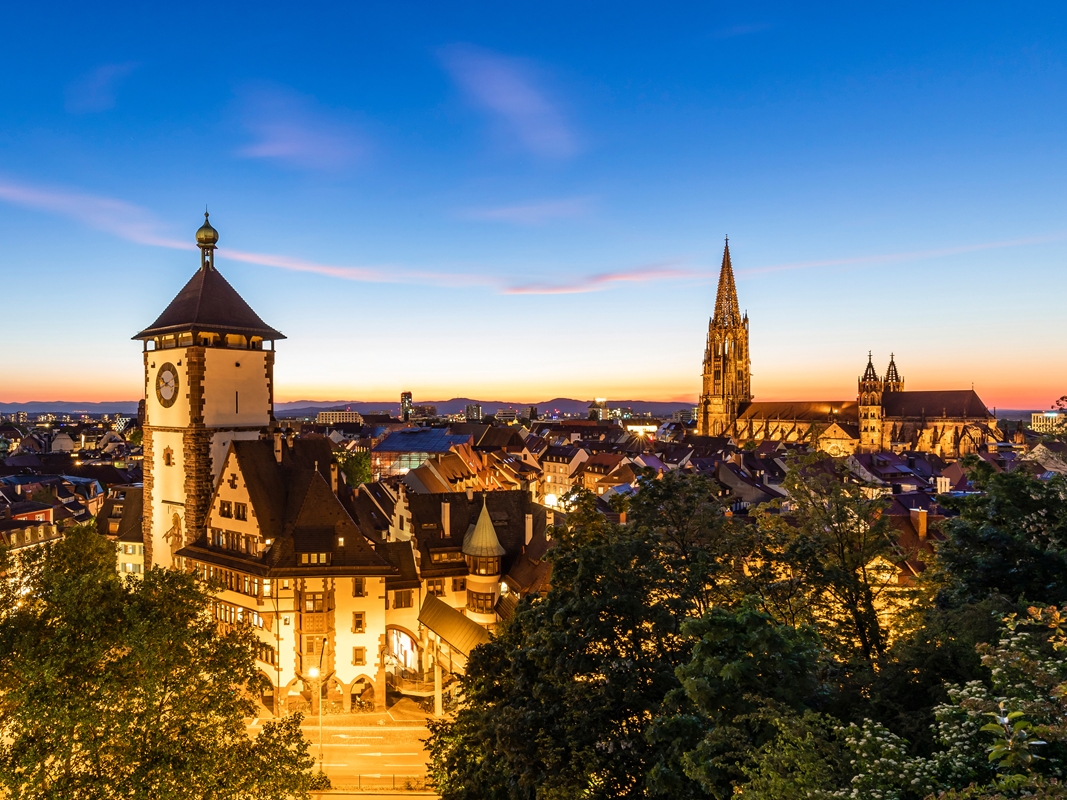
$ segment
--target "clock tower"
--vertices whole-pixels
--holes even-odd
[[[214,486],[231,440],[255,439],[274,422],[273,409],[274,342],[286,337],[263,322],[215,268],[214,259],[218,235],[205,212],[205,224],[195,233],[201,261],[200,268],[153,324],[132,338],[143,341],[145,403],[144,434],[144,506],[143,529],[146,566],[174,566],[174,552],[203,535]]]

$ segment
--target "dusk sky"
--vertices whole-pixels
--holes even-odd
[[[893,351],[909,389],[975,388],[989,406],[1042,409],[1067,392],[1064,267],[1067,250],[1067,6],[1060,4],[897,4],[878,12],[861,5],[545,3],[175,4],[168,13],[144,5],[7,5],[0,61],[0,261],[3,290],[0,401],[137,399],[142,388],[141,345],[129,337],[151,323],[200,265],[192,240],[207,205],[220,236],[216,266],[262,317],[289,337],[278,344],[276,399],[395,400],[402,389],[424,400],[463,396],[533,402],[559,396],[695,401],[724,237],[729,234],[740,302],[751,318],[752,388],[757,400],[851,398],[870,349],[881,372]]]

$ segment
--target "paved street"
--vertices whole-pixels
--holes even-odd
[[[424,716],[394,707],[390,713],[331,715],[323,719],[321,752],[323,768],[335,788],[347,790],[366,789],[422,789],[425,783],[427,755],[423,741],[428,735]],[[301,727],[310,744],[310,754],[319,761],[319,726],[316,718],[309,716]],[[259,724],[258,720],[249,729],[254,736]]]

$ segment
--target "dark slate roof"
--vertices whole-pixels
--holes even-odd
[[[205,538],[179,551],[183,556],[259,574],[305,574],[309,573],[390,575],[395,570],[371,545],[331,489],[329,483],[331,456],[329,441],[324,439],[297,439],[292,446],[282,443],[282,463],[275,460],[273,440],[235,441],[232,445],[262,536],[275,541],[262,557],[247,556],[210,545]],[[330,553],[329,565],[302,564],[300,553]]]
[[[121,493],[122,499],[109,498],[105,500],[98,518],[98,527],[102,518],[105,522],[111,507],[117,502],[122,503],[122,514],[116,538],[118,542],[137,543],[143,543],[143,486],[138,486],[115,487],[115,493]]]
[[[973,390],[951,390],[947,391],[921,391],[887,392],[883,396],[884,417],[906,417],[918,418],[924,416],[930,419],[943,416],[954,418],[987,419],[991,416],[985,404]]]
[[[264,322],[215,268],[206,266],[198,270],[152,325],[135,335],[133,339],[149,339],[159,335],[188,331],[192,330],[258,336],[268,340],[285,339],[284,335]]]
[[[419,588],[421,583],[415,561],[411,543],[407,541],[395,541],[393,542],[384,542],[377,545],[378,552],[396,569],[398,574],[387,576],[386,581],[387,591]]]
[[[830,401],[792,401],[770,402],[752,402],[741,405],[738,416],[742,420],[765,420],[829,421],[832,415],[836,421],[851,422],[858,420],[858,403],[854,400],[832,400]],[[883,398],[889,398],[891,394],[884,394]]]
[[[432,550],[450,550],[460,547],[468,530],[476,523],[483,504],[487,504],[491,520],[499,541],[506,551],[502,559],[503,574],[507,573],[523,550],[525,543],[525,514],[532,514],[534,542],[543,537],[547,518],[546,509],[530,501],[528,491],[488,491],[469,500],[465,493],[446,493],[419,495],[409,493],[407,497],[413,528],[421,555],[422,574],[429,576],[456,574],[455,563],[432,563]],[[449,514],[449,536],[444,536],[444,524],[442,518],[442,501],[446,501]],[[465,574],[465,570],[459,570],[457,574]],[[457,565],[465,568],[465,562]]]

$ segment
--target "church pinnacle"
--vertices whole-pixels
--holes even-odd
[[[869,350],[868,358],[868,362],[863,376],[861,380],[864,382],[877,382],[879,379],[874,367],[872,357],[872,352]]]
[[[732,327],[742,324],[729,248],[729,242],[727,237],[724,250],[719,279],[713,320],[713,324],[719,327]]]

